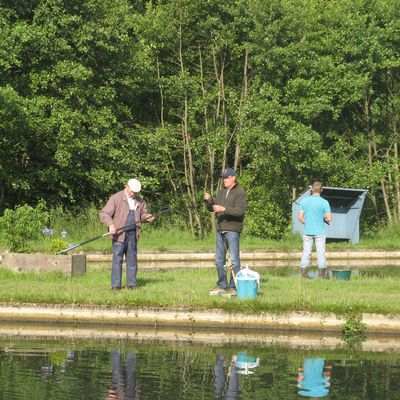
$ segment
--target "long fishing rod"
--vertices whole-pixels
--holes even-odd
[[[95,236],[80,243],[69,247],[63,250],[57,252],[56,255],[65,253],[71,250],[81,246],[90,242],[94,241],[103,237],[109,236],[109,232],[106,232],[106,233]],[[139,222],[139,223],[143,223],[147,221],[149,218],[158,216],[171,211],[175,209],[171,207],[169,208],[161,211],[155,214],[151,214]],[[116,232],[118,234],[135,226],[136,226],[136,222],[135,224],[131,224],[117,229]]]

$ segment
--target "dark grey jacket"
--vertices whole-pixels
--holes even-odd
[[[214,204],[220,205],[225,207],[226,211],[217,213],[218,221],[216,230],[241,232],[243,228],[244,215],[247,205],[247,196],[243,188],[237,183],[229,192],[227,196],[227,189],[223,188],[218,192],[216,197],[206,203],[207,209],[211,211]]]

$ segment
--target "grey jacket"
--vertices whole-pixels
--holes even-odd
[[[241,232],[243,228],[244,215],[247,205],[247,196],[243,188],[237,183],[229,192],[227,196],[227,188],[222,188],[217,194],[217,196],[210,201],[206,203],[207,209],[211,211],[214,204],[220,205],[225,207],[226,211],[217,213],[218,222],[217,225],[217,230]]]
[[[114,224],[117,230],[126,226],[129,212],[129,206],[126,194],[125,189],[112,195],[103,209],[99,212],[100,221],[108,227],[113,224]],[[136,230],[136,238],[139,239],[141,231],[141,222],[149,215],[145,201],[140,197],[137,194],[135,198],[137,205],[135,212]],[[116,240],[123,243],[125,239],[125,231],[113,235],[113,240]]]

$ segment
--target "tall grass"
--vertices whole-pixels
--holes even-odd
[[[73,244],[77,244],[86,240],[92,237],[97,236],[105,232],[104,226],[99,221],[99,212],[93,205],[76,214],[70,211],[66,211],[59,207],[51,210],[48,225],[55,233],[51,236],[42,235],[40,239],[34,244],[34,247],[37,252],[42,252],[51,253],[51,242],[56,238],[60,239],[63,231],[67,232],[67,236],[63,239],[66,245],[70,243]],[[99,242],[97,243],[93,242],[87,249],[102,251],[104,247],[104,243]]]
[[[371,235],[361,241],[359,246],[367,248],[376,248],[397,249],[399,248],[400,228],[400,221],[396,221],[388,224],[382,225]]]

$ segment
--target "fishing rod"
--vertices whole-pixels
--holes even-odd
[[[106,233],[95,236],[80,243],[69,247],[63,250],[57,252],[56,255],[65,253],[71,250],[81,246],[88,243],[110,235],[108,231]],[[161,211],[155,214],[150,214],[145,218],[138,223],[143,223],[147,221],[149,218],[158,216],[171,211],[175,209],[171,207],[169,208]],[[136,222],[135,224],[131,224],[123,227],[121,227],[116,230],[116,234],[118,234],[135,226],[136,226]]]

